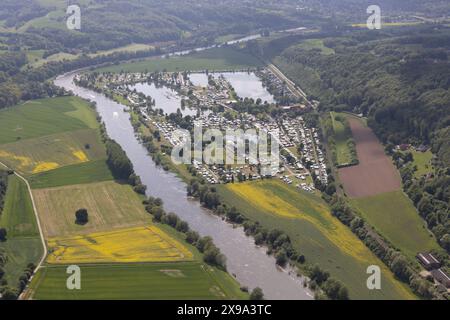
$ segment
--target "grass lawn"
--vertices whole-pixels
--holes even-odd
[[[26,184],[21,179],[14,175],[8,177],[8,185],[5,200],[5,206],[0,218],[0,227],[6,227],[8,238],[23,237],[32,237],[39,236],[37,225],[30,197]]]
[[[433,155],[431,151],[429,150],[426,152],[421,152],[413,150],[411,150],[414,160],[413,165],[417,166],[417,170],[414,175],[418,178],[427,174],[430,173],[434,172],[433,166],[432,166],[431,162]]]
[[[146,70],[150,72],[157,71],[182,71],[186,70],[191,71],[201,71],[207,69],[211,71],[217,70],[219,71],[244,69],[262,66],[261,62],[249,54],[243,53],[231,48],[215,48],[183,56],[179,56],[167,58],[151,58],[146,60],[101,68],[96,71],[102,72],[118,72],[122,71],[135,72],[142,72]]]
[[[260,222],[262,226],[270,230],[276,228],[284,231],[290,238],[294,246],[300,253],[305,255],[307,263],[320,265],[324,269],[330,272],[332,276],[343,282],[348,287],[351,299],[411,299],[415,296],[402,284],[396,280],[392,274],[376,256],[345,226],[331,215],[329,208],[320,198],[314,195],[301,192],[290,186],[284,184],[277,180],[265,180],[259,182],[232,184],[217,187],[224,203],[230,206],[234,206],[249,219]],[[383,290],[368,290],[366,286],[367,275],[366,270],[369,265],[380,265],[382,272]]]
[[[25,174],[34,174],[51,170],[68,165],[76,164],[106,158],[105,148],[101,141],[99,133],[97,129],[84,129],[71,132],[64,132],[42,137],[29,139],[2,145],[0,148],[0,160],[10,167]]]
[[[53,238],[48,239],[49,255],[46,262],[61,264],[88,263],[103,263],[108,262],[112,263],[133,262],[168,262],[193,260],[193,255],[184,244],[174,239],[156,226],[150,225],[151,226],[121,229],[113,231],[102,232],[80,236]]]
[[[99,160],[95,161],[91,161],[83,163],[71,165],[33,175],[28,178],[31,188],[36,189],[55,187],[78,184],[83,184],[97,182],[108,181],[114,179],[105,160]]]
[[[35,100],[27,102],[21,105],[1,110],[0,113],[0,144],[8,143],[31,138],[44,136],[62,132],[71,131],[87,128],[97,128],[98,126],[95,113],[86,102],[78,98],[72,97],[63,97],[59,98],[55,98]]]
[[[330,115],[332,120],[334,133],[334,137],[336,145],[336,153],[337,161],[338,165],[348,164],[352,161],[351,152],[347,144],[348,139],[352,138],[351,134],[345,131],[345,127],[343,122],[336,119],[337,114],[342,117],[346,116],[341,113],[330,112]]]
[[[140,198],[132,189],[129,185],[121,184],[114,181],[103,182],[77,185],[43,189],[34,189],[33,193],[46,237],[59,237],[105,231],[121,228],[148,225],[151,221],[151,217],[145,210]],[[75,213],[79,208],[84,208],[88,210],[89,216],[89,222],[83,226],[75,224]]]
[[[81,266],[81,290],[68,290],[66,286],[67,275],[65,266],[55,267],[46,267],[39,272],[32,282],[32,299],[155,299],[170,299],[175,300],[190,299],[244,299],[248,298],[247,294],[241,292],[236,282],[226,273],[197,262],[183,262],[181,263],[165,263],[85,266]]]
[[[420,251],[428,251],[431,249],[438,249],[439,247],[435,240],[427,230],[424,222],[419,215],[409,198],[401,191],[396,191],[369,197],[351,200],[353,205],[367,221],[371,225],[394,245],[401,250],[412,259]]]

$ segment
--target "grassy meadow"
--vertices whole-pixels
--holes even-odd
[[[59,237],[73,235],[86,234],[95,232],[106,231],[121,227],[130,227],[144,225],[151,222],[151,217],[145,210],[141,202],[141,198],[135,193],[129,185],[121,184],[114,181],[103,182],[41,189],[34,189],[33,194],[36,202],[37,208],[43,223],[44,234],[48,237]],[[89,222],[85,225],[79,225],[75,223],[75,213],[79,208],[84,208],[88,210],[89,214]]]
[[[30,196],[26,184],[21,179],[14,175],[8,177],[8,186],[5,201],[4,209],[0,217],[0,227],[6,228],[8,236],[8,238],[21,237],[34,237],[39,236],[39,234]]]
[[[413,299],[414,296],[405,285],[396,280],[392,274],[376,256],[344,225],[331,215],[329,208],[319,197],[308,193],[301,192],[290,186],[284,184],[277,180],[265,180],[259,182],[232,184],[217,187],[224,203],[230,206],[234,206],[249,219],[260,222],[267,229],[279,229],[284,231],[290,238],[294,246],[300,253],[305,255],[307,263],[320,265],[324,269],[330,272],[333,276],[347,285],[351,299]],[[369,265],[378,265],[382,268],[383,290],[368,290],[366,286],[367,275],[366,270]]]
[[[37,264],[42,254],[42,244],[40,239],[36,221],[31,202],[28,190],[24,182],[16,176],[9,176],[4,209],[0,217],[0,227],[7,229],[7,241],[0,243],[0,247],[5,250],[8,259],[5,268],[6,273],[5,277],[10,285],[15,286],[18,284],[19,278],[29,263]]]
[[[88,162],[88,161],[102,159],[106,158],[105,148],[101,142],[97,129],[83,129],[70,132],[66,132],[35,138],[23,140],[14,143],[10,143],[2,145],[0,151],[0,161],[24,174],[34,174],[51,170],[69,165]]]
[[[327,55],[331,55],[335,53],[333,49],[325,46],[323,40],[321,39],[308,39],[303,41],[297,46],[300,48],[307,50],[317,50],[321,52],[322,54]]]
[[[82,299],[135,299],[139,300],[146,299],[156,299],[160,300],[167,299],[179,300],[184,299],[188,300],[197,299],[246,299],[248,295],[240,291],[233,278],[227,273],[197,262],[183,262],[179,263],[168,263],[134,264],[81,266],[82,282],[81,290],[68,290],[66,286],[67,277],[66,266],[56,266],[46,267],[40,271],[32,281],[30,298],[39,300]]]
[[[28,178],[31,188],[38,189],[56,187],[77,184],[84,184],[96,182],[109,181],[114,179],[105,160],[96,160],[62,167],[49,171],[39,173],[32,175]]]
[[[417,253],[423,251],[428,251],[432,249],[438,249],[439,247],[433,236],[426,228],[425,223],[419,215],[410,199],[401,191],[395,191],[374,196],[350,200],[352,204],[357,210],[367,221],[371,225],[395,246],[406,254],[410,258],[414,260]]]
[[[331,112],[330,114],[332,121],[333,126],[335,143],[336,155],[337,164],[340,165],[347,164],[352,162],[352,156],[351,151],[347,143],[352,137],[351,133],[346,132],[344,122],[340,121],[341,117],[346,117],[340,113]],[[339,117],[335,116],[339,115]]]
[[[49,255],[46,262],[51,263],[63,264],[86,263],[103,263],[108,262],[119,263],[142,262],[164,262],[185,261],[193,259],[193,254],[189,251],[185,245],[174,239],[160,229],[155,226],[148,226],[146,227],[137,227],[97,233],[80,236],[57,238],[52,238],[48,239]]]
[[[89,128],[93,129],[98,127],[96,120],[95,113],[86,102],[78,98],[72,97],[43,99],[30,101],[18,106],[0,110],[0,144],[15,142],[26,139],[45,136],[57,133],[72,131]]]
[[[416,150],[411,150],[414,159],[413,164],[413,165],[417,167],[417,172],[416,170],[415,175],[418,179],[419,178],[429,173],[433,173],[434,169],[432,165],[432,161],[433,155],[431,151],[429,150],[425,152],[415,151]]]
[[[146,70],[150,72],[157,71],[167,71],[171,72],[180,71],[197,71],[208,70],[212,71],[217,70],[221,71],[230,70],[235,70],[251,68],[262,66],[261,62],[249,55],[230,48],[222,47],[224,48],[215,48],[183,56],[175,56],[168,58],[152,58],[144,60],[96,69],[100,72],[119,72],[123,71],[134,72],[142,72]]]

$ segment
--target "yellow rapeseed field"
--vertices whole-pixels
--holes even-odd
[[[34,174],[55,169],[59,167],[59,164],[55,162],[39,162],[35,167],[32,172]]]
[[[88,156],[82,151],[80,150],[76,150],[71,153],[81,162],[88,162],[89,160]]]
[[[345,226],[337,219],[331,215],[329,208],[319,199],[314,199],[301,194],[289,187],[276,181],[265,181],[263,182],[249,183],[229,184],[227,187],[241,197],[246,199],[253,206],[266,212],[286,218],[299,219],[304,219],[312,223],[329,239],[347,254],[354,257],[363,262],[369,262],[371,256],[370,252],[360,240]]]
[[[143,262],[167,262],[193,260],[193,254],[181,243],[155,226],[148,226],[146,227],[138,227],[115,230],[116,231],[101,232],[80,236],[56,238],[52,238],[48,239],[49,254],[46,262],[54,264],[87,263],[120,263]]]
[[[336,218],[332,216],[329,207],[319,198],[313,195],[302,193],[294,188],[286,185],[276,180],[265,180],[256,182],[229,184],[225,187],[239,197],[246,200],[252,210],[277,216],[281,219],[304,220],[312,224],[344,254],[349,256],[358,261],[360,265],[366,266],[375,264],[380,266],[385,277],[395,284],[399,292],[405,297],[414,298],[414,295],[404,286],[395,281],[393,275],[387,268],[351,231]]]

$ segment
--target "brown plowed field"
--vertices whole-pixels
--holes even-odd
[[[341,181],[348,196],[355,198],[370,196],[401,189],[401,181],[400,176],[389,157],[385,155],[383,147],[371,129],[366,126],[358,119],[352,117],[348,117],[350,125],[356,145],[357,152],[359,160],[359,165],[339,169],[339,176]]]

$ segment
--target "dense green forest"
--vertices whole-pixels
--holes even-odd
[[[273,52],[264,48],[248,48],[253,51],[263,52],[265,58],[272,59],[279,66],[308,93],[311,99],[318,99],[321,103],[321,110],[349,111],[368,115],[370,125],[384,142],[390,142],[395,144],[411,142],[415,144],[433,144],[434,154],[442,154],[440,160],[448,166],[450,159],[441,148],[447,146],[445,136],[450,118],[450,66],[448,58],[448,52],[450,48],[450,28],[425,26],[392,31],[376,32],[365,31],[353,32],[346,36],[320,39],[324,47],[332,50],[332,55],[318,47],[304,44],[305,40],[299,39],[297,44],[288,41],[285,50],[278,56],[274,57]],[[270,42],[264,46],[271,47]]]

